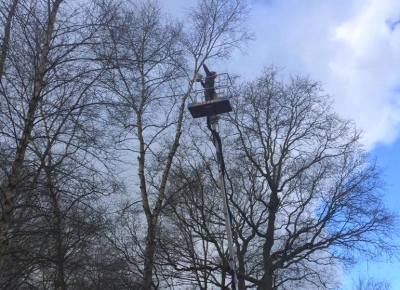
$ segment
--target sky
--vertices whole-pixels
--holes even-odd
[[[272,64],[283,69],[285,73],[302,75],[321,82],[326,93],[333,97],[335,109],[343,118],[351,118],[359,129],[363,131],[363,144],[372,157],[376,157],[378,163],[385,171],[384,175],[387,185],[386,201],[389,208],[400,213],[399,193],[400,189],[400,6],[400,0],[250,0],[252,10],[249,19],[249,27],[255,36],[255,40],[249,44],[244,53],[238,51],[229,62],[216,71],[239,74],[245,78],[253,79],[262,73],[263,68]],[[387,278],[391,283],[391,289],[400,289],[400,263],[364,263],[353,270],[347,280],[361,273],[380,278]],[[159,0],[167,11],[179,16],[183,8],[195,3],[195,0]]]

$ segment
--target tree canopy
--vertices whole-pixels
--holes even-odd
[[[229,289],[232,285],[227,248],[224,215],[218,180],[218,169],[211,136],[204,119],[192,119],[186,106],[197,97],[196,80],[204,62],[214,69],[219,61],[229,59],[235,50],[242,48],[253,38],[246,25],[249,6],[246,0],[199,0],[196,6],[187,10],[184,22],[164,13],[160,2],[151,0],[110,1],[36,0],[10,0],[1,2],[0,109],[0,205],[0,289]],[[233,112],[219,116],[219,134],[222,140],[234,243],[237,260],[238,289],[338,289],[343,271],[361,259],[378,259],[385,255],[397,258],[400,249],[391,239],[398,235],[397,214],[388,210],[383,201],[384,182],[380,168],[369,158],[360,141],[360,133],[352,121],[341,118],[332,108],[332,100],[317,82],[301,76],[288,77],[275,67],[266,67],[259,77],[247,83],[237,78],[228,88]]]

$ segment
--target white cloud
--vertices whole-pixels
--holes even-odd
[[[264,66],[272,64],[285,68],[285,73],[307,75],[313,79],[321,81],[326,91],[334,97],[337,111],[345,117],[353,119],[364,132],[366,147],[371,148],[378,142],[389,143],[394,142],[400,133],[400,22],[400,0],[311,0],[307,1],[297,0],[252,0],[253,11],[249,21],[251,29],[255,32],[257,40],[249,45],[246,51],[248,55],[236,54],[233,61],[221,65],[217,70],[240,74],[246,79],[251,79],[260,74]],[[181,0],[165,0],[161,2],[173,14],[183,6]],[[195,0],[189,0],[184,7],[194,4]]]
[[[399,92],[397,89],[400,83],[400,27],[395,27],[391,30],[390,24],[400,18],[400,1],[388,1],[372,0],[365,2],[351,19],[336,26],[334,33],[334,38],[332,42],[337,49],[334,57],[329,60],[329,88],[335,92],[339,110],[346,115],[355,119],[365,132],[366,143],[370,146],[377,142],[389,143],[394,141],[398,136],[399,132],[400,112]],[[335,86],[341,88],[336,91]]]

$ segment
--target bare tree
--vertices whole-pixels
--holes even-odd
[[[360,135],[350,121],[344,120],[335,114],[330,105],[329,97],[323,95],[319,84],[306,78],[294,77],[284,82],[276,68],[268,68],[259,79],[247,85],[233,104],[234,110],[231,120],[236,129],[228,158],[232,158],[230,169],[231,201],[234,206],[234,221],[236,227],[241,285],[243,290],[248,283],[260,289],[290,289],[300,287],[326,289],[335,286],[335,265],[356,260],[358,252],[364,257],[377,257],[383,253],[391,254],[396,253],[396,246],[391,243],[391,236],[398,233],[395,214],[384,206],[382,198],[382,179],[378,168],[368,160],[360,142]]]
[[[59,7],[62,1],[58,0],[50,4],[48,12],[46,16],[45,27],[43,31],[43,36],[40,43],[40,50],[36,51],[38,53],[37,58],[36,69],[33,78],[33,83],[30,95],[26,105],[26,110],[21,127],[17,129],[15,140],[17,145],[7,174],[7,178],[3,183],[2,190],[0,228],[0,268],[2,268],[4,261],[4,256],[7,246],[7,236],[9,220],[14,206],[14,199],[17,194],[16,188],[20,182],[21,173],[26,155],[27,149],[35,122],[35,115],[40,101],[42,97],[42,92],[45,84],[44,80],[48,65],[48,61],[50,49],[50,45],[53,39],[53,34],[55,22]],[[3,95],[2,101],[7,104],[8,108],[14,110],[15,104]],[[29,23],[22,23],[24,29],[28,27]],[[9,43],[5,45],[9,48]]]
[[[244,1],[200,1],[199,6],[192,10],[186,22],[187,27],[168,21],[162,14],[156,1],[137,1],[130,4],[133,6],[124,6],[109,34],[110,49],[102,55],[112,55],[109,59],[112,69],[105,83],[118,104],[114,113],[115,118],[125,129],[122,135],[130,137],[120,141],[137,159],[138,185],[141,203],[147,226],[143,234],[143,252],[139,253],[143,260],[143,268],[139,270],[143,278],[143,289],[158,288],[159,284],[153,278],[159,221],[165,202],[165,194],[168,187],[171,170],[180,142],[185,114],[185,107],[199,67],[205,60],[220,57],[227,57],[231,51],[249,39],[244,24],[246,8]]]
[[[76,261],[86,259],[96,234],[100,232],[101,217],[96,205],[100,197],[116,190],[112,173],[116,170],[112,166],[106,129],[101,97],[96,88],[95,83],[104,71],[101,63],[97,63],[93,53],[93,46],[100,45],[97,36],[99,29],[107,20],[106,15],[97,15],[93,2],[86,2],[84,7],[77,2],[47,1],[21,1],[17,9],[14,6],[15,20],[9,33],[1,94],[1,114],[2,124],[0,134],[1,140],[2,177],[1,196],[1,252],[0,267],[4,274],[5,254],[12,257],[8,264],[17,261],[21,264],[22,281],[27,285],[39,285],[44,289],[49,282],[52,289],[65,289],[77,275],[78,270],[87,265]]]

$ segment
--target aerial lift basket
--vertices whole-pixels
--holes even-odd
[[[197,118],[216,115],[233,111],[229,101],[229,88],[231,83],[228,74],[224,73],[223,74],[219,74],[215,81],[215,95],[213,100],[197,102],[198,99],[204,99],[204,89],[195,87],[195,89],[192,94],[194,97],[194,102],[188,104],[188,108],[193,118]]]

